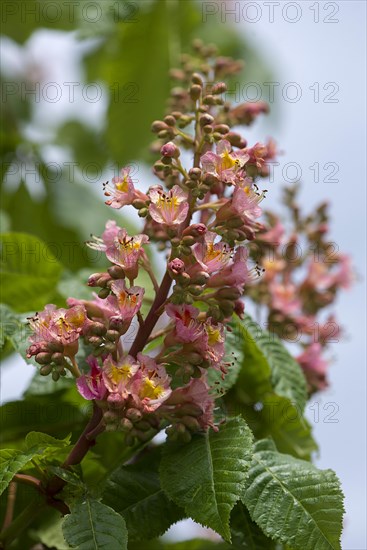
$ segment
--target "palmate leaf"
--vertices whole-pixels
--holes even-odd
[[[70,514],[65,517],[62,528],[65,539],[70,546],[76,547],[80,550],[127,550],[127,529],[123,518],[111,508],[93,499],[86,497],[83,501],[75,503]]]
[[[107,482],[103,497],[104,502],[124,517],[129,533],[129,537],[133,539],[149,539],[161,535],[173,524],[186,516],[184,510],[169,500],[160,485],[158,470],[160,455],[160,448],[148,453],[146,459],[141,460],[134,464],[121,467],[112,474]]]
[[[240,418],[234,418],[221,426],[218,432],[210,431],[204,434],[194,436],[190,443],[183,446],[171,444],[166,445],[164,450],[160,468],[161,485],[167,494],[176,504],[185,508],[186,514],[196,521],[211,528],[221,535],[228,542],[231,538],[229,525],[230,513],[237,501],[243,496],[244,484],[252,453],[252,435],[245,421]]]
[[[243,501],[248,509],[253,520],[259,525],[266,535],[289,546],[295,550],[335,550],[340,549],[340,538],[342,526],[343,509],[343,497],[337,477],[332,470],[319,470],[309,463],[278,453],[273,443],[269,440],[262,440],[256,444],[249,475],[246,481],[246,490]]]

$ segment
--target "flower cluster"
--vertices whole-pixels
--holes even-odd
[[[330,242],[328,235],[328,225],[327,203],[322,203],[312,215],[303,216],[297,201],[298,186],[285,189],[284,201],[291,215],[293,226],[288,233],[279,218],[272,213],[265,213],[268,222],[264,228],[260,230],[251,246],[250,256],[255,259],[264,270],[262,279],[247,287],[246,292],[265,312],[265,323],[276,333],[287,341],[301,344],[301,353],[296,357],[303,369],[307,379],[310,393],[324,389],[327,385],[327,376],[329,361],[324,358],[324,353],[329,344],[337,342],[340,335],[340,328],[330,308],[335,300],[339,290],[350,287],[354,277],[349,257],[339,252],[335,243]]]
[[[91,274],[87,285],[98,290],[89,300],[67,299],[68,309],[58,309],[51,304],[29,321],[34,332],[28,352],[41,366],[41,375],[51,374],[55,381],[69,370],[75,376],[78,391],[87,400],[93,400],[103,411],[104,428],[124,430],[129,445],[138,440],[147,441],[164,426],[170,438],[189,441],[193,432],[215,427],[213,390],[209,373],[215,369],[223,379],[231,367],[225,356],[226,327],[233,313],[242,316],[244,311],[243,295],[246,289],[252,298],[269,306],[271,318],[279,323],[291,319],[304,326],[320,308],[333,299],[337,287],[346,283],[347,267],[340,258],[342,269],[334,273],[312,264],[304,283],[296,288],[290,277],[290,267],[276,252],[284,231],[279,222],[271,219],[270,228],[260,221],[261,203],[265,196],[256,182],[267,175],[269,163],[276,153],[274,141],[249,147],[245,139],[230,127],[241,124],[249,124],[267,110],[267,106],[246,104],[233,107],[222,97],[227,87],[221,80],[213,85],[210,81],[223,78],[240,70],[243,65],[228,58],[215,58],[212,48],[197,44],[195,56],[183,56],[181,69],[173,71],[172,75],[179,83],[171,92],[169,114],[151,125],[156,137],[151,151],[161,156],[153,165],[153,182],[145,193],[137,188],[128,168],[123,168],[120,175],[103,186],[107,205],[117,210],[131,204],[145,224],[140,234],[133,235],[109,220],[101,237],[95,237],[87,244],[103,253],[110,265],[105,272]],[[256,260],[268,270],[262,283],[253,285],[262,269],[248,267],[252,260],[250,242],[275,252],[275,260],[267,266],[265,252]],[[310,362],[320,370],[325,369],[315,347],[304,351],[299,360],[307,372]],[[158,284],[152,260],[154,249],[165,253],[163,276]],[[142,271],[150,277],[151,285],[140,286]],[[82,359],[77,355],[79,346],[83,348]],[[127,333],[135,335],[132,342],[126,338]],[[319,240],[320,228],[315,230]]]

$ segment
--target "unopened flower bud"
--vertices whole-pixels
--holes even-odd
[[[202,357],[199,353],[195,352],[190,352],[187,356],[187,361],[192,365],[197,366],[201,364],[203,359]]]
[[[200,74],[198,73],[193,73],[191,77],[192,82],[195,84],[200,85],[198,86],[203,86],[203,80]]]
[[[197,84],[193,84],[190,89],[190,95],[191,99],[195,101],[199,99],[202,91],[202,87],[201,86]]]
[[[123,431],[130,431],[133,427],[133,423],[127,418],[122,418],[120,422],[120,426]]]
[[[207,136],[213,133],[213,127],[210,125],[206,125],[202,127],[203,131]],[[206,138],[209,139],[211,138]]]
[[[106,338],[110,341],[115,342],[120,336],[120,335],[119,331],[115,330],[108,330],[106,333]]]
[[[171,115],[167,115],[166,117],[165,115],[164,121],[167,125],[171,127],[175,126],[176,122],[176,121],[175,117]]]
[[[214,131],[224,135],[228,133],[229,131],[229,127],[226,125],[224,124],[214,125]]]
[[[39,372],[42,376],[46,376],[50,374],[52,370],[52,368],[51,364],[47,364],[49,365],[44,365],[40,368]]]
[[[133,199],[132,206],[138,210],[146,206],[146,202],[143,200],[138,198],[134,200]]]
[[[88,333],[97,336],[103,336],[105,333],[106,335],[106,330],[107,330],[104,324],[100,322],[96,321],[92,322],[94,323],[91,323],[88,329]]]
[[[194,167],[196,168],[191,168],[189,171],[189,175],[192,180],[197,180],[201,178],[202,172],[200,168]]]
[[[203,99],[203,103],[207,105],[214,105],[216,104],[216,100],[214,96],[212,95],[206,95]]]
[[[109,321],[109,330],[115,330],[120,332],[122,328],[124,322],[122,318],[118,316],[112,316]]]
[[[117,393],[110,393],[108,396],[107,401],[109,405],[112,409],[120,409],[124,407],[125,402],[122,396]]]
[[[194,296],[198,296],[200,295],[202,291],[202,287],[199,285],[190,285],[190,288],[189,286],[188,291]]]
[[[215,95],[223,93],[227,91],[227,86],[225,82],[219,82],[215,84],[214,84],[211,90],[212,94]]]
[[[202,116],[201,114],[199,121],[201,126],[205,126],[206,125],[211,124],[214,122],[214,118],[209,114],[203,114]]]
[[[99,346],[103,341],[102,337],[100,336],[92,336],[88,338],[88,342],[92,345],[95,346]]]
[[[107,297],[110,293],[110,289],[106,288],[102,288],[98,293],[98,297],[102,299],[108,298]]]
[[[247,142],[241,135],[234,132],[230,132],[226,134],[225,138],[232,146],[240,148],[245,148],[247,144]]]
[[[196,223],[198,224],[193,224],[187,227],[183,232],[183,236],[192,236],[197,238],[203,236],[207,232],[207,228],[205,224],[201,223]]]
[[[231,300],[235,301],[236,300],[241,296],[241,292],[236,288],[232,287],[226,287],[219,290],[218,290],[216,294],[219,299]]]
[[[157,133],[167,128],[167,124],[166,123],[162,121],[157,120],[153,122],[151,128],[152,132]]]
[[[142,414],[140,410],[133,408],[129,408],[126,412],[126,417],[134,423],[140,421],[142,417]]]
[[[64,355],[62,353],[58,352],[54,353],[53,352],[51,359],[52,362],[58,365],[60,365],[62,364],[64,359]]]
[[[182,423],[190,430],[194,432],[198,431],[200,428],[199,421],[198,423],[197,419],[192,416],[185,416],[181,418]]]
[[[56,371],[54,370],[52,373],[52,378],[56,383],[59,380],[60,376],[60,374]]]
[[[180,250],[183,255],[188,256],[192,254],[192,251],[190,246],[181,245]]]
[[[183,261],[178,258],[174,258],[176,259],[171,260],[168,265],[168,268],[171,273],[171,274],[176,275],[183,273],[185,269],[185,265]]]
[[[51,361],[51,354],[46,352],[40,352],[42,353],[38,353],[35,357],[35,360],[38,364],[45,365],[49,364]]]
[[[183,237],[182,242],[185,246],[192,246],[196,241],[195,237],[191,235],[187,235]]]
[[[161,147],[161,151],[162,156],[172,158],[178,158],[180,155],[180,151],[176,144],[172,142],[168,142]]]
[[[114,342],[108,342],[104,344],[104,349],[106,353],[114,353],[116,350],[116,343]]]
[[[242,319],[244,315],[245,308],[244,304],[241,300],[237,300],[234,305],[234,312]]]
[[[192,282],[198,285],[202,285],[206,284],[206,283],[210,277],[210,275],[206,272],[202,271],[195,274],[192,278]]]
[[[145,208],[141,208],[138,212],[139,217],[142,217],[143,218],[147,216],[149,211],[148,208],[144,207]]]

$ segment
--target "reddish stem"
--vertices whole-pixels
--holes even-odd
[[[160,315],[158,311],[165,301],[168,295],[171,286],[172,280],[167,270],[166,271],[154,301],[144,323],[140,328],[130,350],[129,354],[135,357],[144,347]]]

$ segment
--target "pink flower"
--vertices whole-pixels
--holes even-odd
[[[272,308],[281,312],[285,315],[291,315],[299,311],[301,307],[301,303],[298,297],[297,287],[293,283],[283,284],[274,282],[269,285],[269,289],[271,294],[271,306]]]
[[[117,314],[115,305],[111,305],[108,300],[99,298],[97,294],[93,292],[93,300],[79,300],[71,297],[67,299],[67,304],[71,307],[77,305],[83,305],[85,308],[90,319],[96,318],[99,320],[103,319],[108,320],[113,316]]]
[[[242,291],[245,284],[249,278],[249,273],[247,265],[248,255],[247,249],[240,245],[236,250],[233,259],[231,258],[230,262],[220,271],[210,277],[207,283],[209,287],[218,287],[229,286],[234,287],[241,291]]]
[[[84,374],[77,379],[76,382],[77,388],[80,394],[87,400],[100,400],[104,399],[107,393],[107,389],[104,383],[102,372],[95,357],[89,356],[86,360],[90,367],[90,374]]]
[[[251,178],[245,178],[236,187],[231,199],[229,200],[218,210],[216,218],[216,223],[220,225],[233,218],[239,218],[244,225],[240,228],[247,233],[246,234],[249,239],[253,239],[255,232],[262,228],[262,225],[255,220],[263,213],[258,203],[262,201],[265,195],[258,192],[255,185],[255,190]]]
[[[210,274],[219,270],[226,266],[231,260],[232,250],[227,243],[221,241],[216,243],[214,242],[218,235],[213,232],[206,232],[204,239],[204,243],[198,243],[194,246],[193,251],[195,258],[203,270]]]
[[[199,409],[199,415],[197,419],[201,428],[205,430],[211,427],[215,429],[213,413],[214,409],[214,399],[209,393],[209,388],[206,382],[202,379],[191,379],[190,383],[185,387],[174,389],[166,404],[169,406],[174,406],[173,410],[177,409],[177,413],[180,410],[181,406],[193,405],[194,407]]]
[[[334,284],[341,287],[346,289],[350,287],[354,279],[354,276],[351,264],[351,260],[349,256],[342,254],[344,255],[339,255],[339,262],[338,266],[339,268],[338,272],[334,275]]]
[[[139,369],[131,383],[129,390],[137,405],[142,407],[145,412],[153,412],[168,398],[171,393],[170,382],[171,380],[162,366],[156,364],[154,359],[139,353],[138,358],[140,365]]]
[[[111,288],[113,295],[107,296],[107,301],[109,305],[114,311],[114,315],[118,315],[122,317],[123,320],[130,323],[133,318],[140,309],[145,291],[142,287],[134,286],[126,289],[125,280],[119,280],[112,283]]]
[[[143,193],[135,189],[133,183],[132,179],[130,176],[130,168],[126,167],[121,169],[120,175],[112,179],[113,186],[105,185],[104,187],[105,195],[113,198],[106,201],[106,204],[117,210],[123,206],[132,204],[133,200],[138,198],[145,201],[147,200],[147,196]]]
[[[331,265],[326,263],[325,261],[315,261],[313,258],[309,263],[307,275],[304,281],[302,286],[312,287],[314,289],[320,291],[325,290],[329,288],[333,285],[335,280],[334,275],[330,270]]]
[[[106,358],[103,364],[103,376],[104,382],[109,391],[113,393],[118,393],[122,396],[127,395],[129,384],[139,369],[139,363],[131,356],[127,355],[116,361],[110,355]]]
[[[148,242],[148,238],[146,235],[142,234],[132,237],[128,236],[127,231],[123,229],[118,232],[118,236],[114,238],[113,244],[107,247],[106,252],[107,258],[113,263],[123,268],[127,277],[131,280],[136,279],[138,272],[138,263],[139,259],[145,256],[145,253],[142,245]]]
[[[161,186],[154,186],[149,189],[149,197],[151,201],[149,208],[149,212],[154,221],[170,226],[180,224],[186,219],[189,207],[187,194],[177,185],[175,185],[166,193]]]
[[[217,366],[224,356],[225,352],[225,346],[224,327],[222,323],[213,324],[210,318],[204,325],[207,337],[206,344],[205,356],[212,364],[212,366]]]
[[[284,227],[282,223],[277,219],[274,226],[268,228],[263,232],[259,233],[256,238],[260,241],[268,243],[273,246],[276,247],[280,245],[282,238],[284,234]]]
[[[187,343],[193,342],[204,335],[204,331],[203,324],[197,320],[199,314],[199,310],[192,306],[184,304],[182,305],[178,305],[168,304],[165,309],[166,312],[169,317],[175,321],[175,325],[173,337],[176,342]]]
[[[45,310],[34,317],[30,319],[29,323],[34,333],[30,338],[30,342],[35,343],[41,341],[50,342],[55,341],[65,346],[74,343],[88,324],[85,307],[81,305],[77,305],[68,309],[61,308],[57,309],[55,305],[50,304],[45,307]]]
[[[118,236],[119,232],[123,230],[117,225],[115,221],[110,220],[106,222],[105,230],[103,233],[101,238],[94,236],[92,241],[88,241],[87,244],[89,247],[96,250],[105,251],[110,247],[114,245],[115,240]]]
[[[244,124],[248,125],[252,123],[259,114],[265,113],[266,115],[269,111],[269,107],[267,103],[263,101],[259,101],[255,102],[248,102],[241,104],[230,110],[229,115],[234,124]]]
[[[264,165],[268,154],[268,150],[267,146],[258,142],[251,148],[247,148],[246,151],[249,157],[249,164],[255,164],[257,168],[261,169]]]
[[[327,375],[328,362],[322,358],[322,351],[323,349],[320,343],[316,342],[308,346],[303,353],[298,356],[297,360],[304,371],[309,382],[313,389],[321,390],[327,388],[326,373]]]
[[[226,140],[221,140],[217,145],[215,154],[211,151],[204,154],[201,158],[201,163],[203,170],[207,173],[217,177],[219,181],[226,183],[235,183],[241,176],[243,168],[250,157],[245,150],[241,150],[234,152],[230,143]]]

